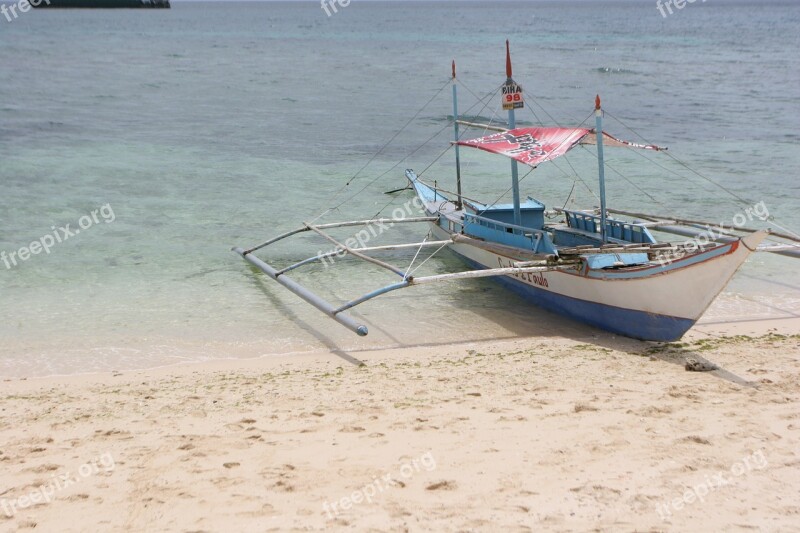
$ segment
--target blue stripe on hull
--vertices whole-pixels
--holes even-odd
[[[507,276],[499,276],[492,279],[521,296],[527,301],[542,308],[585,323],[613,333],[642,340],[667,342],[679,340],[694,324],[694,320],[625,309],[578,299],[556,293],[523,283]],[[455,254],[477,269],[485,269],[486,267],[459,254]]]

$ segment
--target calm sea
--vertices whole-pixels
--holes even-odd
[[[504,82],[504,40],[511,39],[515,78],[535,100],[518,116],[523,123],[577,124],[591,115],[595,93],[602,94],[609,132],[628,139],[654,141],[707,177],[751,203],[763,201],[778,225],[800,231],[800,59],[800,2],[696,2],[663,18],[653,2],[353,2],[328,17],[318,2],[262,3],[174,3],[171,10],[55,10],[23,12],[11,23],[0,17],[0,250],[13,253],[35,241],[63,240],[9,268],[0,261],[0,376],[31,376],[141,368],[186,361],[283,353],[329,348],[357,354],[358,349],[537,335],[603,335],[529,306],[487,281],[402,291],[368,304],[355,313],[371,327],[371,335],[361,340],[254,272],[229,248],[251,245],[314,216],[364,188],[361,194],[320,220],[329,221],[372,216],[394,199],[384,214],[409,199],[408,193],[383,194],[404,185],[403,168],[425,169],[449,146],[450,60],[458,62],[461,109],[486,120],[499,114],[497,97],[476,103]],[[729,222],[743,208],[732,196],[663,155],[609,150],[608,193],[612,207]],[[771,318],[800,314],[797,260],[759,254],[748,263],[704,320]],[[523,181],[524,192],[560,208],[572,193],[574,208],[597,206],[594,162],[579,149],[566,162],[538,169]],[[335,270],[313,267],[296,276],[334,301],[342,301],[395,280],[372,268],[341,261]],[[463,155],[466,195],[493,200],[508,187],[508,162],[479,153]],[[305,235],[264,255],[282,265],[329,248],[322,240]],[[447,188],[454,182],[451,151],[424,173]],[[380,243],[424,237],[424,229],[407,226],[390,234]],[[444,272],[460,263],[442,253],[424,265],[431,272]],[[393,255],[395,262],[408,265],[414,253]],[[371,159],[340,196],[333,196]],[[429,101],[408,128],[400,129]]]

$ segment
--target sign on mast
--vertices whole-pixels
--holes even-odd
[[[521,86],[509,78],[502,87],[502,109],[505,110],[519,109],[524,108],[523,90]]]

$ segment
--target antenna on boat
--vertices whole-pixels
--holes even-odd
[[[503,109],[508,110],[508,127],[510,131],[516,128],[515,114],[515,108],[523,108],[522,93],[522,89],[516,84],[512,78],[512,66],[511,62],[509,41],[506,39],[506,71],[507,79],[502,89],[503,101]],[[511,164],[514,225],[522,226],[522,220],[520,206],[520,197],[517,160],[512,159]]]
[[[459,145],[457,144],[459,139],[459,133],[457,95],[456,70],[456,64],[454,59],[452,62],[452,84],[454,128],[455,154],[456,167],[457,195],[456,208],[459,210],[463,208],[462,196],[461,179],[460,160]]]
[[[605,191],[604,168],[603,140],[601,98],[597,95],[595,101],[596,129],[598,162],[599,168],[599,179],[601,210],[601,241],[606,244],[606,202]]]

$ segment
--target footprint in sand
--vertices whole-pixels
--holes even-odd
[[[287,483],[282,480],[278,480],[274,485],[275,487],[284,492],[294,492],[294,487],[291,485]]]
[[[42,473],[51,472],[59,469],[62,467],[59,465],[50,463],[46,463],[37,467],[30,468],[29,470],[38,473]]]
[[[133,437],[129,431],[114,429],[104,431],[102,430],[95,430],[95,435],[103,437],[118,437],[122,440],[129,440],[133,438]]]
[[[686,441],[693,442],[698,444],[711,445],[710,441],[702,437],[695,435],[691,435],[689,436],[682,438],[684,439],[679,439],[678,442],[682,441]]]
[[[444,480],[446,481],[441,481],[427,486],[425,490],[431,491],[440,490],[455,490],[457,486],[454,481],[450,481]]]
[[[362,432],[366,431],[365,428],[358,426],[345,426],[339,430],[340,432],[349,433],[355,433]]]

